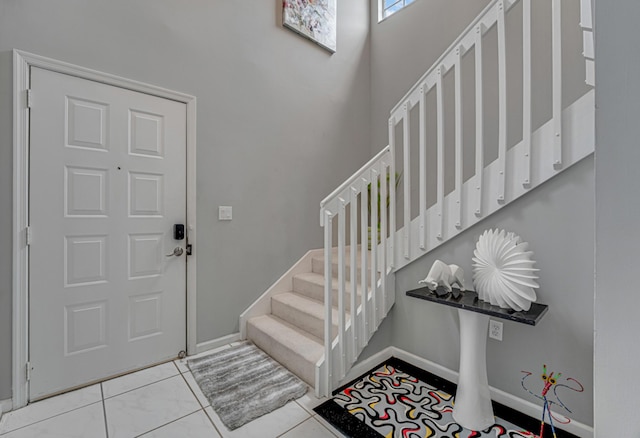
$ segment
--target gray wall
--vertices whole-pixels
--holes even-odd
[[[595,400],[595,430],[598,437],[637,436],[640,424],[637,376],[640,353],[638,345],[640,295],[637,291],[640,236],[638,229],[640,206],[638,199],[638,167],[640,163],[640,85],[637,79],[640,69],[640,36],[635,30],[640,19],[640,3],[636,0],[619,1],[613,9],[609,1],[597,0],[595,4],[596,30],[597,87],[596,94],[596,187],[595,326]]]
[[[491,0],[470,1],[466,0],[437,0],[417,1],[378,24],[377,0],[371,0],[371,107],[373,136],[372,153],[376,153],[388,144],[387,124],[390,111],[404,95],[484,8]]]
[[[198,99],[197,151],[198,263],[198,342],[203,342],[238,331],[238,315],[308,250],[322,245],[318,214],[320,200],[366,161],[370,155],[369,0],[340,1],[338,7],[338,52],[333,55],[278,25],[279,0],[207,1],[127,0],[0,0],[0,206],[0,400],[11,397],[11,178],[12,142],[11,119],[11,49],[15,48],[195,95]],[[221,223],[217,220],[217,205],[234,206],[234,221]]]

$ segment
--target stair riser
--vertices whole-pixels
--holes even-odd
[[[324,275],[324,260],[320,258],[312,259],[312,271],[317,274]],[[333,259],[332,262],[332,276],[337,279],[338,276],[338,265],[337,260]],[[351,269],[347,264],[345,271],[345,277],[347,281],[351,281]],[[362,268],[358,266],[357,271],[357,276],[356,280],[360,281],[362,273]],[[367,268],[367,280],[370,276],[371,268]]]
[[[274,339],[269,335],[265,333],[256,327],[249,321],[247,325],[247,335],[250,340],[269,355],[312,387],[315,387],[315,364],[308,361],[301,355]]]
[[[324,286],[315,283],[309,282],[303,279],[294,277],[293,282],[293,291],[319,301],[324,302]],[[345,309],[350,311],[351,295],[347,288],[345,295]],[[332,302],[334,306],[338,306],[338,289],[334,287],[332,295]],[[356,305],[358,305],[360,301],[360,297],[356,297]]]
[[[320,339],[324,339],[324,320],[294,307],[272,299],[272,314],[305,331],[310,333]],[[337,324],[334,324],[332,331],[332,337],[337,336],[338,330]],[[337,322],[337,312],[334,312],[333,320]]]

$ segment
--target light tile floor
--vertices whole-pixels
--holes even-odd
[[[229,431],[222,423],[200,390],[186,364],[186,360],[176,360],[35,403],[16,411],[5,413],[0,420],[0,438],[171,438],[250,438],[254,437],[267,438],[334,438],[344,436],[313,412],[313,408],[324,401],[315,398],[311,391],[301,398],[271,413],[257,419],[233,431]]]

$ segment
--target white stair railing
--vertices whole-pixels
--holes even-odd
[[[536,61],[532,56],[532,0],[496,0],[491,2],[398,103],[392,110],[389,122],[389,145],[321,203],[321,221],[325,234],[325,356],[318,362],[316,370],[316,394],[326,397],[345,375],[395,301],[393,273],[516,199],[592,153],[595,139],[593,131],[594,105],[593,90],[565,109],[562,104],[562,15],[561,0],[551,0],[552,75],[551,112],[549,121],[533,132],[532,70]],[[522,33],[522,140],[511,148],[508,144],[507,81],[507,35],[507,12],[520,1],[522,5],[520,29]],[[484,73],[483,52],[486,48],[485,34],[495,27],[497,34],[498,109],[497,114],[497,158],[485,164],[485,113],[483,89],[488,75]],[[462,59],[470,50],[474,50],[475,120],[475,174],[464,181]],[[591,16],[591,0],[581,0],[581,24],[584,34],[584,54],[587,65],[587,84],[593,85],[593,28]],[[428,117],[433,117],[436,132],[436,187],[427,187],[427,139]],[[362,251],[361,286],[356,286],[355,247],[366,242],[368,226],[373,231],[376,223],[380,223],[381,245],[371,245],[371,251]],[[455,164],[447,167],[445,162],[447,105],[453,105]],[[337,257],[337,279],[338,335],[334,340],[331,335],[333,291],[332,266],[334,253]],[[350,314],[346,313],[346,251],[348,241],[351,263]],[[396,202],[396,159],[402,158],[402,197]],[[412,153],[412,111],[417,111],[418,127],[417,154]],[[444,78],[448,71],[454,75],[453,99],[445,99]],[[412,187],[411,164],[418,159],[419,187]],[[427,112],[427,95],[435,91],[435,114]],[[445,179],[453,181],[453,191],[445,194]],[[435,203],[427,205],[429,188],[435,195]],[[417,193],[417,211],[412,211],[412,196]],[[401,229],[396,227],[397,216],[402,211]],[[398,126],[403,140],[396,145]],[[375,267],[367,279],[366,266]],[[360,304],[356,300],[356,289],[362,294]],[[350,223],[348,240],[346,224],[348,215]],[[518,14],[511,14],[508,20],[519,19]],[[377,214],[386,206],[389,214]],[[387,200],[380,209],[380,199]]]
[[[593,4],[593,0],[581,0],[581,20],[580,25],[583,30],[583,55],[586,60],[586,83],[592,86],[595,86],[595,68],[594,37],[593,14],[592,16]]]
[[[492,2],[485,9],[391,111],[389,123],[389,142],[394,158],[396,146],[396,126],[402,123],[402,147],[404,184],[404,218],[406,223],[412,218],[411,199],[412,191],[410,173],[411,162],[410,113],[417,105],[419,125],[419,170],[420,174],[419,195],[420,202],[419,217],[419,248],[428,251],[427,201],[427,124],[426,95],[433,89],[436,94],[437,154],[437,188],[435,236],[438,241],[445,241],[446,221],[452,222],[458,230],[465,228],[463,211],[464,207],[473,208],[475,217],[484,217],[488,212],[482,210],[487,192],[483,187],[486,182],[482,177],[485,166],[484,159],[484,130],[485,112],[483,102],[483,38],[490,28],[497,27],[498,76],[498,163],[499,173],[494,192],[490,194],[493,203],[504,204],[507,196],[507,109],[506,12],[520,0],[502,0]],[[465,206],[463,202],[463,170],[462,69],[462,57],[473,48],[475,52],[475,142],[475,189],[471,194],[470,204]],[[515,165],[523,170],[521,183],[526,187],[531,185],[532,100],[531,95],[531,0],[522,0],[522,22],[523,108],[523,154]],[[562,167],[562,75],[561,0],[552,0],[552,58],[553,68],[552,115],[554,135],[554,167]],[[443,78],[450,70],[454,76],[455,83],[453,103],[455,110],[455,156],[453,201],[455,205],[451,210],[452,215],[445,218],[445,176],[449,169],[445,169],[445,106]],[[404,225],[402,239],[402,256],[410,261],[411,227]]]
[[[410,90],[391,111],[389,122],[389,142],[392,157],[402,159],[403,195],[397,207],[403,214],[403,222],[397,236],[396,269],[406,265],[586,156],[592,151],[593,140],[575,146],[578,126],[566,123],[577,114],[563,108],[563,55],[562,0],[551,0],[551,47],[551,119],[535,132],[532,128],[533,101],[532,96],[532,71],[539,60],[532,57],[532,0],[497,0],[490,3]],[[485,35],[492,29],[497,33],[497,133],[497,158],[491,163],[485,163],[485,119],[488,114],[484,105],[484,84],[488,79],[483,60],[487,44]],[[508,143],[507,132],[514,129],[508,124],[507,95],[507,82],[521,83],[521,90],[516,92],[522,96],[522,140],[512,147]],[[517,80],[508,74],[507,61],[507,38],[514,38],[514,25],[507,34],[507,20],[514,20],[520,30],[522,77]],[[587,64],[587,83],[591,85],[589,71],[593,66],[591,8],[591,0],[581,0],[581,25],[584,30],[584,54]],[[472,144],[463,151],[463,99],[474,99],[475,137]],[[435,126],[436,174],[435,186],[428,187],[427,180],[428,159],[427,126]],[[473,68],[463,72],[473,74],[475,89],[464,97],[462,83],[463,71],[462,56],[474,50]],[[465,153],[475,154],[475,173],[464,182],[463,167]],[[455,152],[455,165],[445,167],[446,140],[450,140]],[[453,114],[454,139],[447,139],[445,126],[447,114]],[[445,95],[443,82],[447,72],[454,77],[453,93]],[[419,183],[412,183],[411,167],[418,160]],[[427,93],[435,94],[435,110],[427,111]],[[418,140],[413,139],[411,122],[418,119]],[[521,3],[521,13],[507,14],[517,3]],[[593,95],[587,94],[573,106],[577,108]],[[427,205],[428,193],[434,193],[435,203]],[[449,194],[445,193],[445,179],[453,188]],[[571,131],[572,142],[565,141],[568,127]],[[420,201],[412,205],[412,196]],[[512,84],[508,92],[515,92]]]
[[[390,148],[386,147],[321,203],[321,224],[324,228],[325,322],[324,338],[325,342],[325,354],[316,366],[316,392],[318,396],[328,396],[333,388],[344,376],[373,335],[395,301],[395,294],[393,290],[389,294],[388,285],[392,283],[393,253],[393,239],[387,239],[389,229],[395,229],[395,186],[396,178]],[[334,339],[332,335],[334,307],[337,307],[338,336]],[[337,256],[337,283],[333,276],[333,255]],[[347,246],[350,264],[349,283],[347,283]],[[334,289],[337,285],[338,295],[334,300]],[[349,292],[349,310],[347,310],[347,292]],[[349,224],[347,237],[347,219]],[[371,248],[367,249],[368,240]]]

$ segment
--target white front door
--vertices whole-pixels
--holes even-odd
[[[31,400],[131,370],[173,358],[186,347],[186,250],[186,240],[174,240],[174,224],[186,224],[186,104],[38,68],[31,67],[31,94],[29,225],[31,239],[29,269],[29,354],[31,367],[30,392]]]

